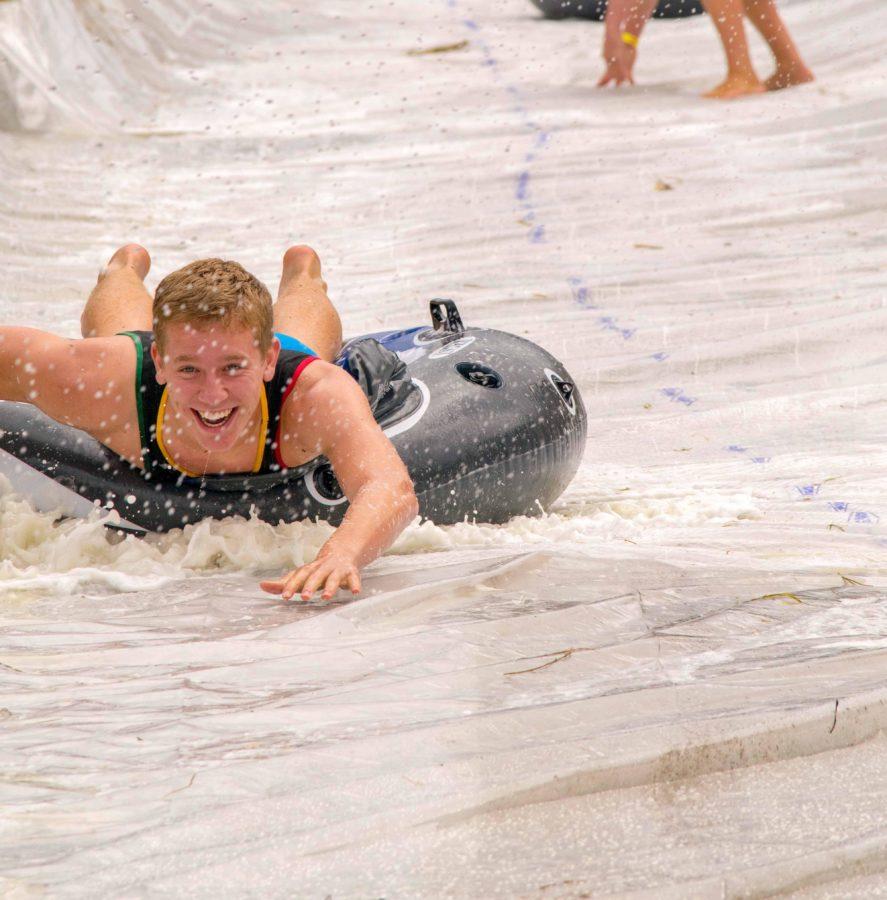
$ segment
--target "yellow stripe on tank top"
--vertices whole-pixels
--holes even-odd
[[[156,441],[163,456],[171,467],[189,477],[200,478],[201,474],[188,471],[175,463],[165,446],[163,439],[163,424],[167,402],[167,389],[164,388],[158,408],[156,424]],[[259,438],[255,459],[251,472],[256,473],[260,471],[267,437],[268,417],[268,410],[266,394],[264,390],[260,393],[261,419],[259,433]]]

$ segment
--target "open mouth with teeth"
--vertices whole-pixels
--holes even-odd
[[[215,430],[219,430],[231,420],[236,410],[236,406],[223,410],[214,411],[191,409],[198,421],[204,428]]]

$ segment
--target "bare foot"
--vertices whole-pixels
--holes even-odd
[[[773,91],[814,81],[814,74],[802,63],[789,66],[777,65],[776,71],[764,82],[767,91]]]
[[[724,100],[737,98],[743,96],[761,93],[766,90],[765,85],[753,73],[748,75],[730,75],[718,86],[702,95],[708,98]]]
[[[325,292],[328,288],[322,278],[321,269],[321,263],[318,255],[312,248],[305,245],[294,245],[287,250],[284,255],[279,293],[283,293],[284,287],[291,282],[301,280],[306,278],[320,282]]]
[[[140,245],[132,243],[122,246],[114,253],[108,263],[99,273],[99,280],[111,272],[128,267],[134,271],[143,282],[150,269],[151,260],[147,250]]]

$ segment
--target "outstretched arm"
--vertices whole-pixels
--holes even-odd
[[[36,403],[43,393],[41,389],[49,380],[49,374],[59,362],[66,363],[73,355],[73,341],[67,341],[52,334],[35,329],[20,327],[0,327],[0,400]]]
[[[633,69],[637,56],[637,42],[646,23],[655,8],[657,0],[609,0],[605,20],[605,33],[602,54],[607,67],[604,74],[598,82],[599,87],[614,82],[617,86],[627,82],[633,84]]]
[[[56,420],[87,431],[106,443],[111,435],[126,428],[134,401],[131,387],[134,369],[134,352],[131,339],[119,337],[69,340],[38,329],[20,327],[0,327],[0,399],[31,403]]]
[[[282,444],[287,441],[286,435],[311,434],[317,441],[305,450],[326,455],[350,504],[342,523],[320,550],[315,560],[292,571],[281,579],[260,583],[263,589],[289,599],[299,592],[304,600],[320,590],[324,599],[330,599],[341,586],[358,593],[361,587],[359,571],[384,552],[419,511],[410,477],[400,457],[373,418],[365,397],[352,377],[334,365],[317,362],[308,367],[301,377],[308,382],[284,409]]]

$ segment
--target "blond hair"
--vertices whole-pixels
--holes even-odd
[[[198,328],[221,324],[225,328],[237,327],[248,328],[253,332],[258,350],[264,354],[270,346],[273,336],[272,301],[270,293],[265,285],[236,262],[212,258],[195,261],[167,275],[157,287],[153,303],[153,324],[155,341],[161,349],[164,344],[166,329],[171,323],[185,322]]]

